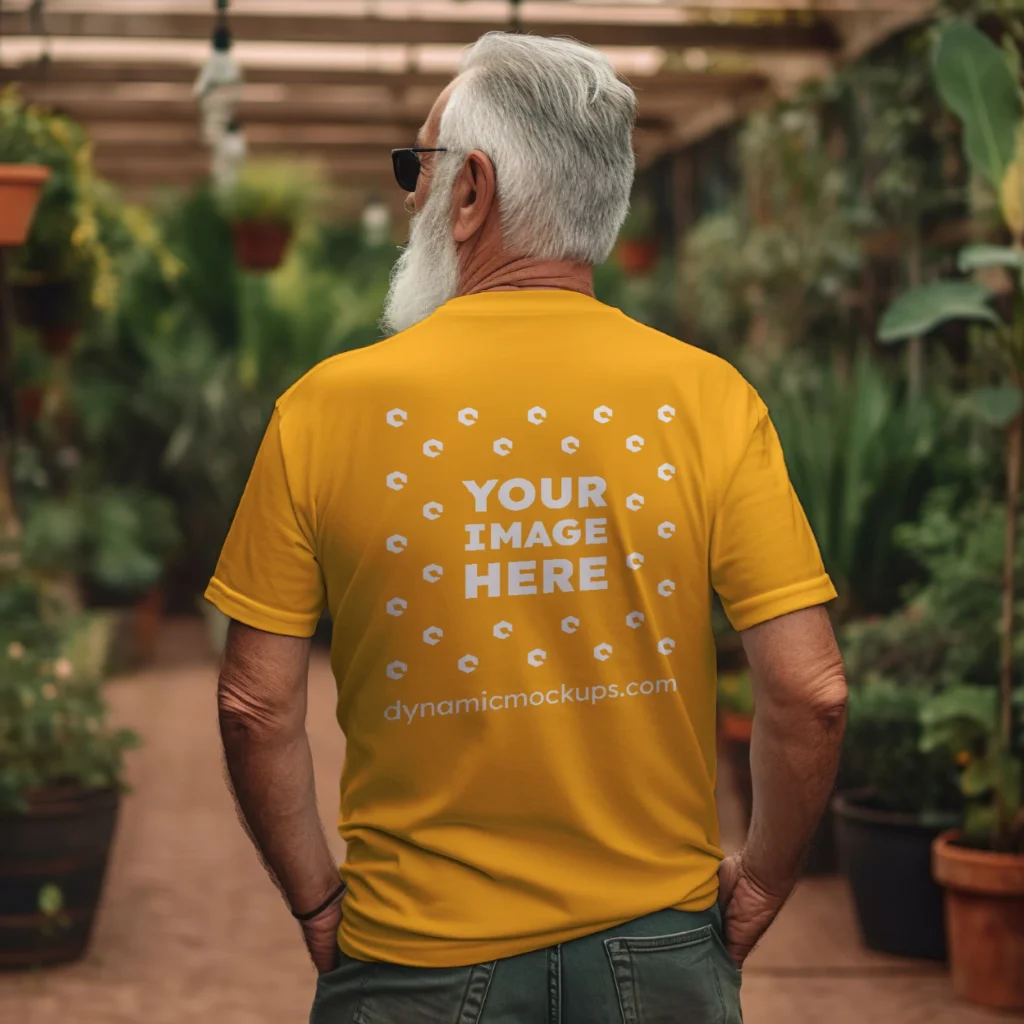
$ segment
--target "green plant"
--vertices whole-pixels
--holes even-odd
[[[36,579],[23,572],[0,579],[0,810],[26,811],[32,793],[52,786],[71,785],[95,790],[120,785],[124,752],[136,744],[136,737],[130,731],[110,728],[98,679],[90,675],[84,659],[75,659],[77,641],[86,623],[69,618],[67,610],[45,592]]]
[[[624,240],[649,240],[655,235],[656,225],[656,214],[654,202],[647,196],[640,194],[633,197],[628,214],[620,232],[619,237]]]
[[[898,383],[866,354],[860,353],[848,375],[834,366],[809,368],[802,374],[792,356],[778,363],[771,378],[758,383],[780,437],[790,477],[814,531],[825,565],[839,590],[838,618],[889,611],[898,604],[899,590],[913,572],[894,541],[896,526],[915,517],[935,474],[934,460],[940,417],[932,400],[909,401]]]
[[[220,194],[219,199],[224,216],[230,221],[255,221],[295,225],[321,201],[324,185],[315,166],[287,161],[248,162],[243,168],[236,182]]]
[[[156,585],[163,575],[167,560],[180,541],[174,508],[167,499],[139,488],[127,487],[120,488],[107,485],[91,490],[82,487],[65,496],[42,495],[24,503],[22,556],[27,566],[45,572],[75,574],[95,596],[120,601],[136,597]]]
[[[68,280],[80,284],[85,304],[99,310],[113,309],[120,284],[119,259],[135,248],[149,250],[170,276],[177,271],[173,260],[160,244],[151,219],[144,209],[122,205],[114,189],[93,173],[92,148],[84,128],[69,119],[23,102],[15,86],[0,91],[0,162],[45,164],[52,172],[44,188],[26,244],[12,254],[11,267],[14,283],[35,283],[45,280]]]
[[[928,706],[933,691],[878,677],[870,677],[851,687],[847,728],[844,744],[841,774],[844,787],[867,788],[875,804],[885,810],[913,815],[923,822],[941,822],[961,811],[961,801],[957,783],[957,768],[953,757],[944,749],[922,748],[922,709]]]
[[[995,719],[999,744],[998,769],[990,771],[990,787],[969,794],[988,803],[984,815],[972,807],[970,819],[990,822],[988,844],[997,849],[1017,848],[1022,842],[1020,775],[1022,770],[1014,735],[1014,662],[1018,514],[1022,437],[1024,426],[1022,392],[1024,385],[1024,124],[1020,82],[1021,56],[1010,36],[1002,49],[965,21],[948,22],[940,33],[934,56],[934,72],[942,98],[963,123],[965,155],[976,172],[985,178],[999,197],[1003,218],[1012,238],[1012,246],[972,246],[959,253],[959,268],[965,272],[998,269],[1013,288],[1012,318],[1008,323],[991,307],[989,290],[977,281],[935,281],[905,293],[887,310],[880,327],[881,340],[893,343],[930,332],[951,319],[974,323],[979,362],[989,381],[970,396],[978,416],[1005,434],[1006,486],[998,713]]]
[[[849,298],[864,260],[857,239],[869,216],[857,198],[844,160],[832,152],[821,114],[822,96],[812,88],[793,101],[751,116],[742,130],[738,144],[743,183],[741,194],[726,208],[703,217],[687,235],[681,269],[686,305],[700,343],[729,356],[744,339],[752,356],[769,359],[797,345],[819,349],[826,338],[831,350],[839,339],[850,336]]]
[[[960,767],[959,786],[966,804],[964,831],[966,839],[974,846],[1024,854],[1024,761],[1006,748],[1001,738],[999,696],[997,688],[953,687],[935,696],[921,708],[922,734],[920,744],[923,753],[954,757]],[[1016,704],[1022,703],[1018,694]]]
[[[104,478],[120,484],[139,483],[173,500],[184,538],[183,586],[206,585],[277,397],[315,364],[339,352],[372,343],[381,337],[376,321],[386,293],[394,253],[385,247],[367,247],[358,228],[306,222],[298,231],[289,261],[270,279],[253,279],[239,273],[232,257],[231,231],[215,195],[204,189],[186,196],[170,196],[156,213],[159,230],[182,271],[170,280],[149,253],[140,253],[125,281],[117,311],[84,338],[75,355],[76,404],[92,453],[103,460]]]

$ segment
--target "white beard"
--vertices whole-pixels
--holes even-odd
[[[459,265],[457,248],[452,235],[451,210],[452,190],[459,166],[457,161],[450,170],[439,159],[434,181],[423,209],[412,218],[409,241],[392,270],[391,281],[381,320],[381,328],[390,335],[405,330],[429,316],[439,307],[457,295]]]

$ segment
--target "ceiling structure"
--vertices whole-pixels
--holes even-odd
[[[456,69],[462,48],[488,30],[510,28],[516,6],[520,30],[549,35],[567,35],[602,48],[636,89],[641,103],[635,146],[642,166],[727,124],[767,97],[786,94],[806,79],[819,76],[931,13],[935,0],[524,0],[517,5],[509,0],[235,0],[229,7],[235,55],[247,78],[240,114],[251,154],[315,157],[336,181],[360,192],[383,190],[390,178],[389,148],[409,144],[435,98]],[[209,52],[215,0],[0,0],[0,82],[18,81],[26,98],[65,112],[86,124],[95,142],[97,169],[132,193],[202,180],[209,168],[209,152],[202,146],[192,84]]]

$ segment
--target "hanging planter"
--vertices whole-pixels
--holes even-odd
[[[33,164],[0,164],[0,247],[18,247],[25,243],[36,207],[43,187],[51,173],[49,167]]]
[[[243,269],[254,272],[266,272],[276,269],[284,260],[292,235],[291,224],[260,221],[238,221],[232,224],[235,257],[238,265]]]
[[[232,230],[237,264],[245,270],[263,272],[275,269],[284,259],[296,226],[318,203],[323,187],[320,175],[314,166],[286,161],[256,162],[245,164],[232,184],[218,188],[220,207]]]
[[[617,260],[623,271],[632,276],[639,276],[649,273],[656,265],[660,256],[660,247],[657,240],[644,238],[629,238],[621,240],[617,248]]]

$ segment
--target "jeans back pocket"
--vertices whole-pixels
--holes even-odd
[[[716,938],[711,924],[691,930],[662,936],[608,938],[604,942],[614,979],[624,1024],[740,1024],[738,973],[723,980],[726,965],[717,963],[724,951]]]

